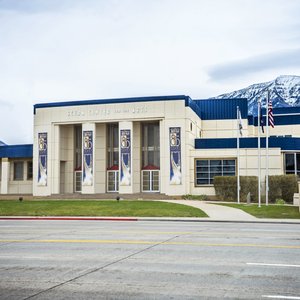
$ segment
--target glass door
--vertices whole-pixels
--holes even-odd
[[[107,191],[110,192],[118,192],[119,190],[119,171],[115,171],[112,170],[108,171],[107,172]]]
[[[159,192],[159,170],[142,170],[142,191],[145,192]]]

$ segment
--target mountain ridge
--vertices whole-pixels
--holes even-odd
[[[300,76],[294,75],[281,75],[271,81],[253,84],[245,88],[213,97],[211,98],[215,99],[248,98],[248,114],[256,114],[257,108],[257,103],[258,99],[261,99],[262,105],[265,106],[267,95],[268,89],[270,93],[270,98],[272,101],[273,107],[300,107]]]

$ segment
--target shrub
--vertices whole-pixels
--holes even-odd
[[[269,176],[269,196],[270,200],[274,202],[278,198],[282,199],[287,202],[292,202],[293,200],[294,193],[297,193],[298,189],[297,176],[295,175],[277,175],[275,176]]]
[[[275,202],[275,204],[280,205],[284,205],[285,203],[285,201],[283,199],[277,198]]]
[[[237,176],[214,176],[214,186],[216,194],[221,200],[233,201],[237,200]],[[252,200],[257,201],[258,187],[258,178],[255,176],[240,176],[240,200],[246,202],[247,198],[247,194],[250,192]]]
[[[204,194],[200,195],[185,194],[187,195],[183,195],[182,198],[186,200],[201,200],[203,201],[208,200],[208,196]]]

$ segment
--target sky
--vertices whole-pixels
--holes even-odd
[[[7,144],[33,143],[33,105],[37,103],[77,100],[166,95],[187,95],[194,99],[208,98],[243,88],[255,83],[270,81],[281,75],[300,75],[300,0],[294,0],[114,0],[0,0],[0,139]]]

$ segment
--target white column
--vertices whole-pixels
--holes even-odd
[[[82,125],[82,129],[83,137],[82,139],[83,147],[82,153],[83,157],[83,161],[82,163],[83,173],[85,168],[86,176],[85,181],[83,177],[82,186],[82,194],[94,194],[95,192],[95,154],[96,132],[96,128],[95,123],[83,123]],[[88,161],[89,165],[86,164],[84,158],[85,148],[84,146],[86,141],[85,140],[85,132],[89,132],[91,131],[92,133],[92,144],[91,142],[92,157],[91,155],[92,162]]]
[[[8,194],[8,187],[9,177],[10,163],[8,159],[9,158],[2,158],[2,168],[1,172],[2,176],[1,181],[1,194]]]
[[[166,148],[168,149],[166,146],[166,138],[168,141],[168,136],[165,135],[165,123],[164,119],[159,121],[160,131],[160,192],[162,193],[166,193],[166,186],[168,185],[169,181],[169,173],[168,175],[169,167],[169,159],[168,154]]]
[[[119,152],[120,156],[119,161],[119,194],[133,194],[133,181],[134,175],[133,177],[132,160],[132,155],[134,143],[133,134],[133,122],[127,121],[119,122]],[[125,144],[123,146],[127,147],[129,145],[131,150],[125,149],[127,148],[122,148],[122,139],[121,134],[126,131],[130,132],[130,138],[126,141],[123,142],[128,144]],[[122,162],[122,155],[123,157],[123,165]],[[123,173],[123,178],[122,176]]]
[[[132,144],[132,168],[133,174],[132,172],[133,186],[133,192],[136,193],[140,193],[141,191],[141,158],[142,160],[141,153],[141,123],[139,122],[134,122],[133,125],[133,136],[134,144]]]
[[[52,194],[59,194],[60,192],[60,126],[58,125],[54,125],[53,128],[53,133],[54,133],[52,137],[53,141],[52,142],[52,149],[53,157],[51,166],[52,168]]]

